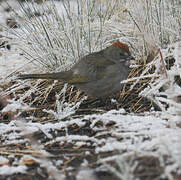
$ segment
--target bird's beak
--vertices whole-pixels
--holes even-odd
[[[127,56],[126,58],[127,62],[129,60],[134,60],[136,59],[132,56]]]
[[[135,58],[134,57],[130,55],[131,56],[127,56],[126,59],[125,65],[129,66],[129,67],[133,64],[135,64]]]

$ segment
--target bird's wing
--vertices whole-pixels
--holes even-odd
[[[116,63],[108,59],[103,56],[103,53],[99,52],[95,52],[97,53],[93,53],[89,55],[85,56],[85,58],[87,62],[87,63],[91,64],[95,66],[102,67],[102,68],[104,67],[108,67],[109,65],[113,65]]]
[[[115,65],[115,63],[109,60],[104,58],[102,54],[98,53],[93,53],[84,57],[74,66],[72,71],[73,73],[72,79],[71,77],[68,82],[68,83],[73,84],[86,83],[94,81],[96,81],[103,78],[104,77],[106,73],[106,69],[111,65]]]

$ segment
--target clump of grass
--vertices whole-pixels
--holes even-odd
[[[116,3],[108,1],[98,1],[78,0],[74,2],[66,1],[60,3],[52,1],[45,3],[39,6],[35,3],[20,3],[20,12],[15,12],[20,21],[22,25],[20,32],[16,32],[17,40],[20,44],[20,47],[25,54],[26,58],[32,63],[38,67],[45,71],[56,71],[68,68],[77,61],[84,55],[104,48],[109,41],[112,41],[118,37],[113,37],[113,34],[107,33],[107,23],[111,18],[114,14],[116,10]],[[39,13],[39,16],[35,15]]]

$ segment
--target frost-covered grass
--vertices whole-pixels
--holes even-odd
[[[180,34],[181,22],[180,18],[181,12],[179,0],[152,1],[146,0],[131,1],[99,0],[76,0],[59,2],[49,1],[39,5],[26,2],[20,7],[10,12],[13,16],[15,13],[21,28],[9,29],[5,28],[2,19],[3,29],[2,33],[4,39],[9,41],[12,46],[11,50],[0,49],[2,56],[0,56],[0,71],[1,93],[0,102],[4,108],[0,113],[0,118],[4,113],[13,112],[11,122],[3,120],[0,124],[0,172],[2,176],[18,173],[28,173],[29,164],[38,164],[40,168],[44,168],[53,179],[63,179],[62,173],[69,172],[81,172],[85,167],[96,168],[96,171],[111,172],[120,179],[139,179],[154,178],[171,180],[180,175],[181,166],[180,141],[180,131],[181,61],[181,49]],[[128,113],[123,109],[86,115],[79,113],[75,115],[85,97],[72,87],[65,88],[64,84],[59,85],[57,81],[49,82],[40,80],[23,82],[15,79],[17,73],[34,73],[59,71],[68,69],[83,56],[91,52],[98,51],[118,39],[128,44],[136,60],[128,81],[129,86],[128,95],[138,88],[139,95],[150,99],[159,106],[162,112],[143,112],[138,114]],[[4,13],[1,6],[1,17],[8,15],[9,13]],[[91,177],[95,179],[96,175],[90,170]],[[7,159],[15,157],[13,164]],[[42,111],[39,116],[35,113]],[[56,98],[49,100],[51,96]]]

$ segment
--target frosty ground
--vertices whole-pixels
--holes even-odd
[[[34,66],[23,56],[23,52],[17,47],[16,43],[12,43],[10,50],[5,47],[0,48],[0,142],[0,179],[75,179],[79,180],[84,179],[116,179],[121,179],[125,180],[132,179],[162,179],[164,180],[181,179],[181,129],[180,104],[173,104],[171,100],[168,100],[172,106],[162,111],[155,111],[154,107],[148,111],[136,113],[134,112],[129,112],[122,108],[105,110],[106,109],[90,109],[81,111],[79,102],[72,104],[65,103],[65,98],[59,103],[59,96],[54,94],[53,100],[49,100],[56,105],[56,109],[46,109],[47,103],[44,107],[37,106],[35,107],[28,103],[16,98],[16,93],[22,94],[27,97],[34,98],[33,92],[38,90],[35,88],[45,82],[35,82],[35,86],[29,82],[22,82],[15,79],[17,73],[27,73],[35,71]],[[2,6],[0,12],[0,23],[4,26],[9,13]],[[179,89],[172,85],[172,90],[168,89],[167,93],[173,95],[179,93]],[[173,43],[171,46],[176,49],[181,48],[180,43]],[[174,74],[174,69],[167,72],[170,80]],[[1,30],[2,35],[7,35],[7,31]],[[161,78],[166,82],[164,72]],[[163,49],[162,51],[165,56],[167,50]],[[17,91],[11,91],[15,86]],[[9,76],[16,70],[15,75]],[[177,61],[181,59],[177,56]],[[81,98],[81,103],[84,99],[85,98]],[[154,91],[154,88],[149,91]],[[17,83],[19,87],[16,87]]]

